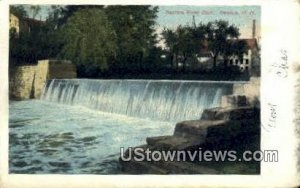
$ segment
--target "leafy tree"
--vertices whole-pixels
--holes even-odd
[[[138,65],[139,69],[143,69],[143,62],[149,54],[151,48],[155,45],[156,41],[155,29],[154,28],[156,20],[158,8],[151,6],[108,6],[104,9],[112,24],[114,29],[116,33],[117,39],[117,46],[116,63],[119,64],[115,66],[131,66]]]
[[[199,25],[199,27],[193,27],[187,26],[183,27],[179,26],[177,29],[178,37],[178,48],[180,53],[182,57],[183,71],[185,71],[187,65],[187,61],[189,58],[192,62],[195,58],[196,54],[198,54],[204,38],[204,33],[202,27],[202,25]]]
[[[63,15],[62,11],[63,12],[64,7],[59,5],[51,5],[48,9],[48,15],[46,19],[47,25],[53,29],[58,29],[58,26],[60,26],[60,19],[61,19]]]
[[[239,30],[236,26],[232,25],[229,25],[228,21],[219,20],[218,21],[210,22],[206,25],[206,31],[207,33],[206,38],[208,42],[208,46],[213,56],[213,69],[216,70],[217,58],[220,55],[224,55],[224,54],[228,56],[231,51],[227,48],[231,45],[230,43],[234,40],[232,39],[236,39],[240,36]]]
[[[178,26],[176,30],[174,31],[173,31],[169,29],[164,29],[162,33],[162,35],[168,48],[170,55],[170,59],[172,65],[173,63],[174,55],[176,59],[175,65],[176,63],[176,69],[178,69],[178,56],[182,57],[181,60],[183,67],[183,71],[185,71],[187,65],[187,61],[188,59],[192,60],[195,59],[201,47],[204,40],[205,32],[204,31],[203,25],[200,24],[198,27],[192,26],[194,27],[188,26]]]
[[[97,9],[101,9],[104,7],[101,5],[68,5],[66,6],[58,6],[52,7],[52,13],[55,13],[57,17],[56,17],[57,19],[56,20],[58,27],[63,26],[71,16],[73,16],[77,11],[85,9],[93,9],[91,8]]]
[[[38,14],[40,13],[41,9],[41,7],[37,5],[31,5],[29,8],[30,11],[33,19],[35,19]]]
[[[62,51],[62,56],[73,61],[75,63],[79,65],[97,66],[101,70],[106,70],[111,59],[115,56],[116,44],[116,35],[111,24],[103,11],[98,9],[93,8],[79,10],[72,15],[67,21],[67,22],[63,28],[64,44]]]
[[[37,60],[43,56],[43,49],[39,48],[41,43],[37,43],[39,40],[38,36],[39,37],[38,33],[35,34],[38,34],[34,36],[29,33],[22,33],[21,35],[17,35],[14,30],[10,30],[10,60],[11,64],[21,64],[36,63]]]
[[[11,5],[10,8],[10,13],[14,14],[16,16],[20,19],[23,19],[28,17],[28,14],[25,9],[24,6],[20,5]]]
[[[172,70],[174,67],[174,58],[177,57],[178,53],[177,47],[178,47],[177,43],[178,39],[178,37],[176,33],[170,29],[168,29],[164,28],[164,29],[161,34],[162,34],[162,36],[166,45],[167,49],[169,53],[169,57],[170,63]],[[178,64],[176,63],[175,65],[177,69]]]

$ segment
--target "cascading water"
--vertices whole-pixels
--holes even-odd
[[[47,101],[55,102],[72,105],[78,105],[105,112],[117,114],[121,114],[133,117],[146,118],[154,120],[167,121],[177,121],[193,119],[198,119],[204,109],[209,108],[216,107],[220,105],[221,96],[232,93],[233,82],[227,82],[184,81],[142,80],[100,80],[78,79],[68,79],[56,80],[54,79],[47,82],[43,93],[41,99]]]
[[[98,80],[76,79],[66,79],[64,80],[49,80],[45,86],[41,100],[11,101],[10,106],[9,157],[10,155],[9,166],[10,173],[58,173],[81,174],[118,174],[123,173],[117,165],[121,147],[126,148],[144,145],[147,137],[169,135],[173,133],[175,122],[192,119],[199,119],[204,108],[219,107],[221,96],[232,93],[233,82],[174,81],[140,80]]]

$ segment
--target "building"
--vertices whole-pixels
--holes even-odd
[[[259,76],[260,74],[260,49],[257,38],[256,37],[256,20],[253,20],[252,29],[252,38],[248,39],[239,39],[240,41],[244,41],[246,44],[247,49],[246,53],[243,54],[242,59],[235,56],[230,57],[228,60],[225,60],[225,63],[230,66],[235,66],[239,67],[240,71],[249,73],[252,75]]]
[[[239,68],[241,72],[247,72],[253,75],[259,76],[260,74],[260,49],[258,41],[256,37],[256,22],[257,21],[253,20],[252,33],[252,38],[246,39],[237,39],[240,41],[244,41],[246,45],[246,51],[241,58],[235,55],[230,57],[229,57],[225,60],[223,56],[219,55],[217,59],[217,64],[220,64],[221,66],[225,64],[228,66],[235,66]],[[213,67],[213,55],[211,51],[209,50],[207,41],[206,40],[203,47],[200,51],[197,57],[198,61],[198,66],[196,67],[200,67],[206,69],[212,69]]]
[[[45,23],[44,21],[38,20],[31,18],[26,18],[23,20],[21,20],[20,28],[21,32],[23,32],[30,33],[30,32],[39,30]]]
[[[219,61],[225,61],[225,65],[226,64],[229,66],[235,66],[239,67],[240,71],[244,72],[245,71],[251,73],[252,71],[253,66],[259,64],[259,47],[256,39],[254,38],[250,39],[240,39],[238,40],[244,41],[247,45],[247,49],[246,53],[244,53],[242,58],[240,58],[237,56],[232,56],[227,59],[229,60],[223,60],[221,56],[219,59]]]
[[[10,14],[10,21],[9,19],[10,23],[10,29],[15,29],[15,30],[18,35],[20,31],[20,27],[19,18],[13,14]]]
[[[44,21],[38,20],[31,18],[25,18],[21,19],[16,16],[15,15],[11,13],[10,16],[10,29],[14,28],[15,29],[17,34],[22,33],[29,33],[35,30],[37,30],[41,28],[45,23]]]

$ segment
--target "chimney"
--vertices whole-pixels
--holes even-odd
[[[253,22],[252,31],[252,38],[254,39],[256,36],[256,21],[254,18]]]

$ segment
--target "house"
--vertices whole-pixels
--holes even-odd
[[[20,27],[19,18],[13,14],[10,14],[9,20],[10,18],[9,22],[10,20],[10,29],[15,29],[15,30],[18,35],[20,31]]]
[[[228,57],[225,61],[223,56],[219,55],[217,59],[217,64],[222,66],[224,63],[228,66],[235,66],[239,68],[241,72],[246,72],[246,71],[251,74],[253,73],[255,74],[259,74],[260,66],[260,52],[258,43],[256,39],[257,38],[252,38],[248,39],[239,39],[237,40],[244,41],[246,45],[246,52],[243,54],[242,59],[236,55]],[[213,67],[213,56],[212,52],[208,49],[208,45],[204,45],[204,48],[201,49],[197,56],[198,63],[196,67],[206,69],[212,69]]]
[[[252,39],[239,39],[240,41],[244,41],[246,44],[247,49],[246,53],[243,54],[242,59],[237,56],[232,56],[227,59],[228,60],[223,60],[221,56],[218,60],[222,62],[222,61],[229,66],[235,66],[239,67],[240,71],[244,72],[246,71],[250,73],[251,74],[252,73],[252,69],[255,69],[255,66],[259,66],[260,62],[259,54],[259,47],[256,39],[254,38],[250,38]]]
[[[235,55],[230,57],[225,60],[223,56],[219,55],[217,59],[217,64],[224,65],[224,63],[228,66],[235,66],[239,68],[241,72],[247,72],[251,75],[259,76],[260,74],[260,49],[258,41],[256,37],[256,22],[257,21],[253,20],[252,34],[252,38],[244,39],[237,39],[240,41],[244,41],[246,45],[246,51],[241,58]],[[205,41],[203,46],[198,54],[197,58],[198,62],[199,65],[196,67],[201,67],[207,69],[212,69],[213,65],[213,55],[211,51],[209,50],[207,41]]]
[[[44,21],[38,20],[31,18],[26,18],[23,20],[21,20],[21,29],[20,27],[21,32],[24,32],[29,33],[33,31],[35,31],[41,28],[45,23]]]
[[[25,18],[21,19],[19,18],[15,15],[11,13],[10,14],[10,29],[14,28],[15,29],[17,34],[22,33],[29,33],[33,31],[41,28],[45,23],[44,21],[38,20],[31,18]]]

